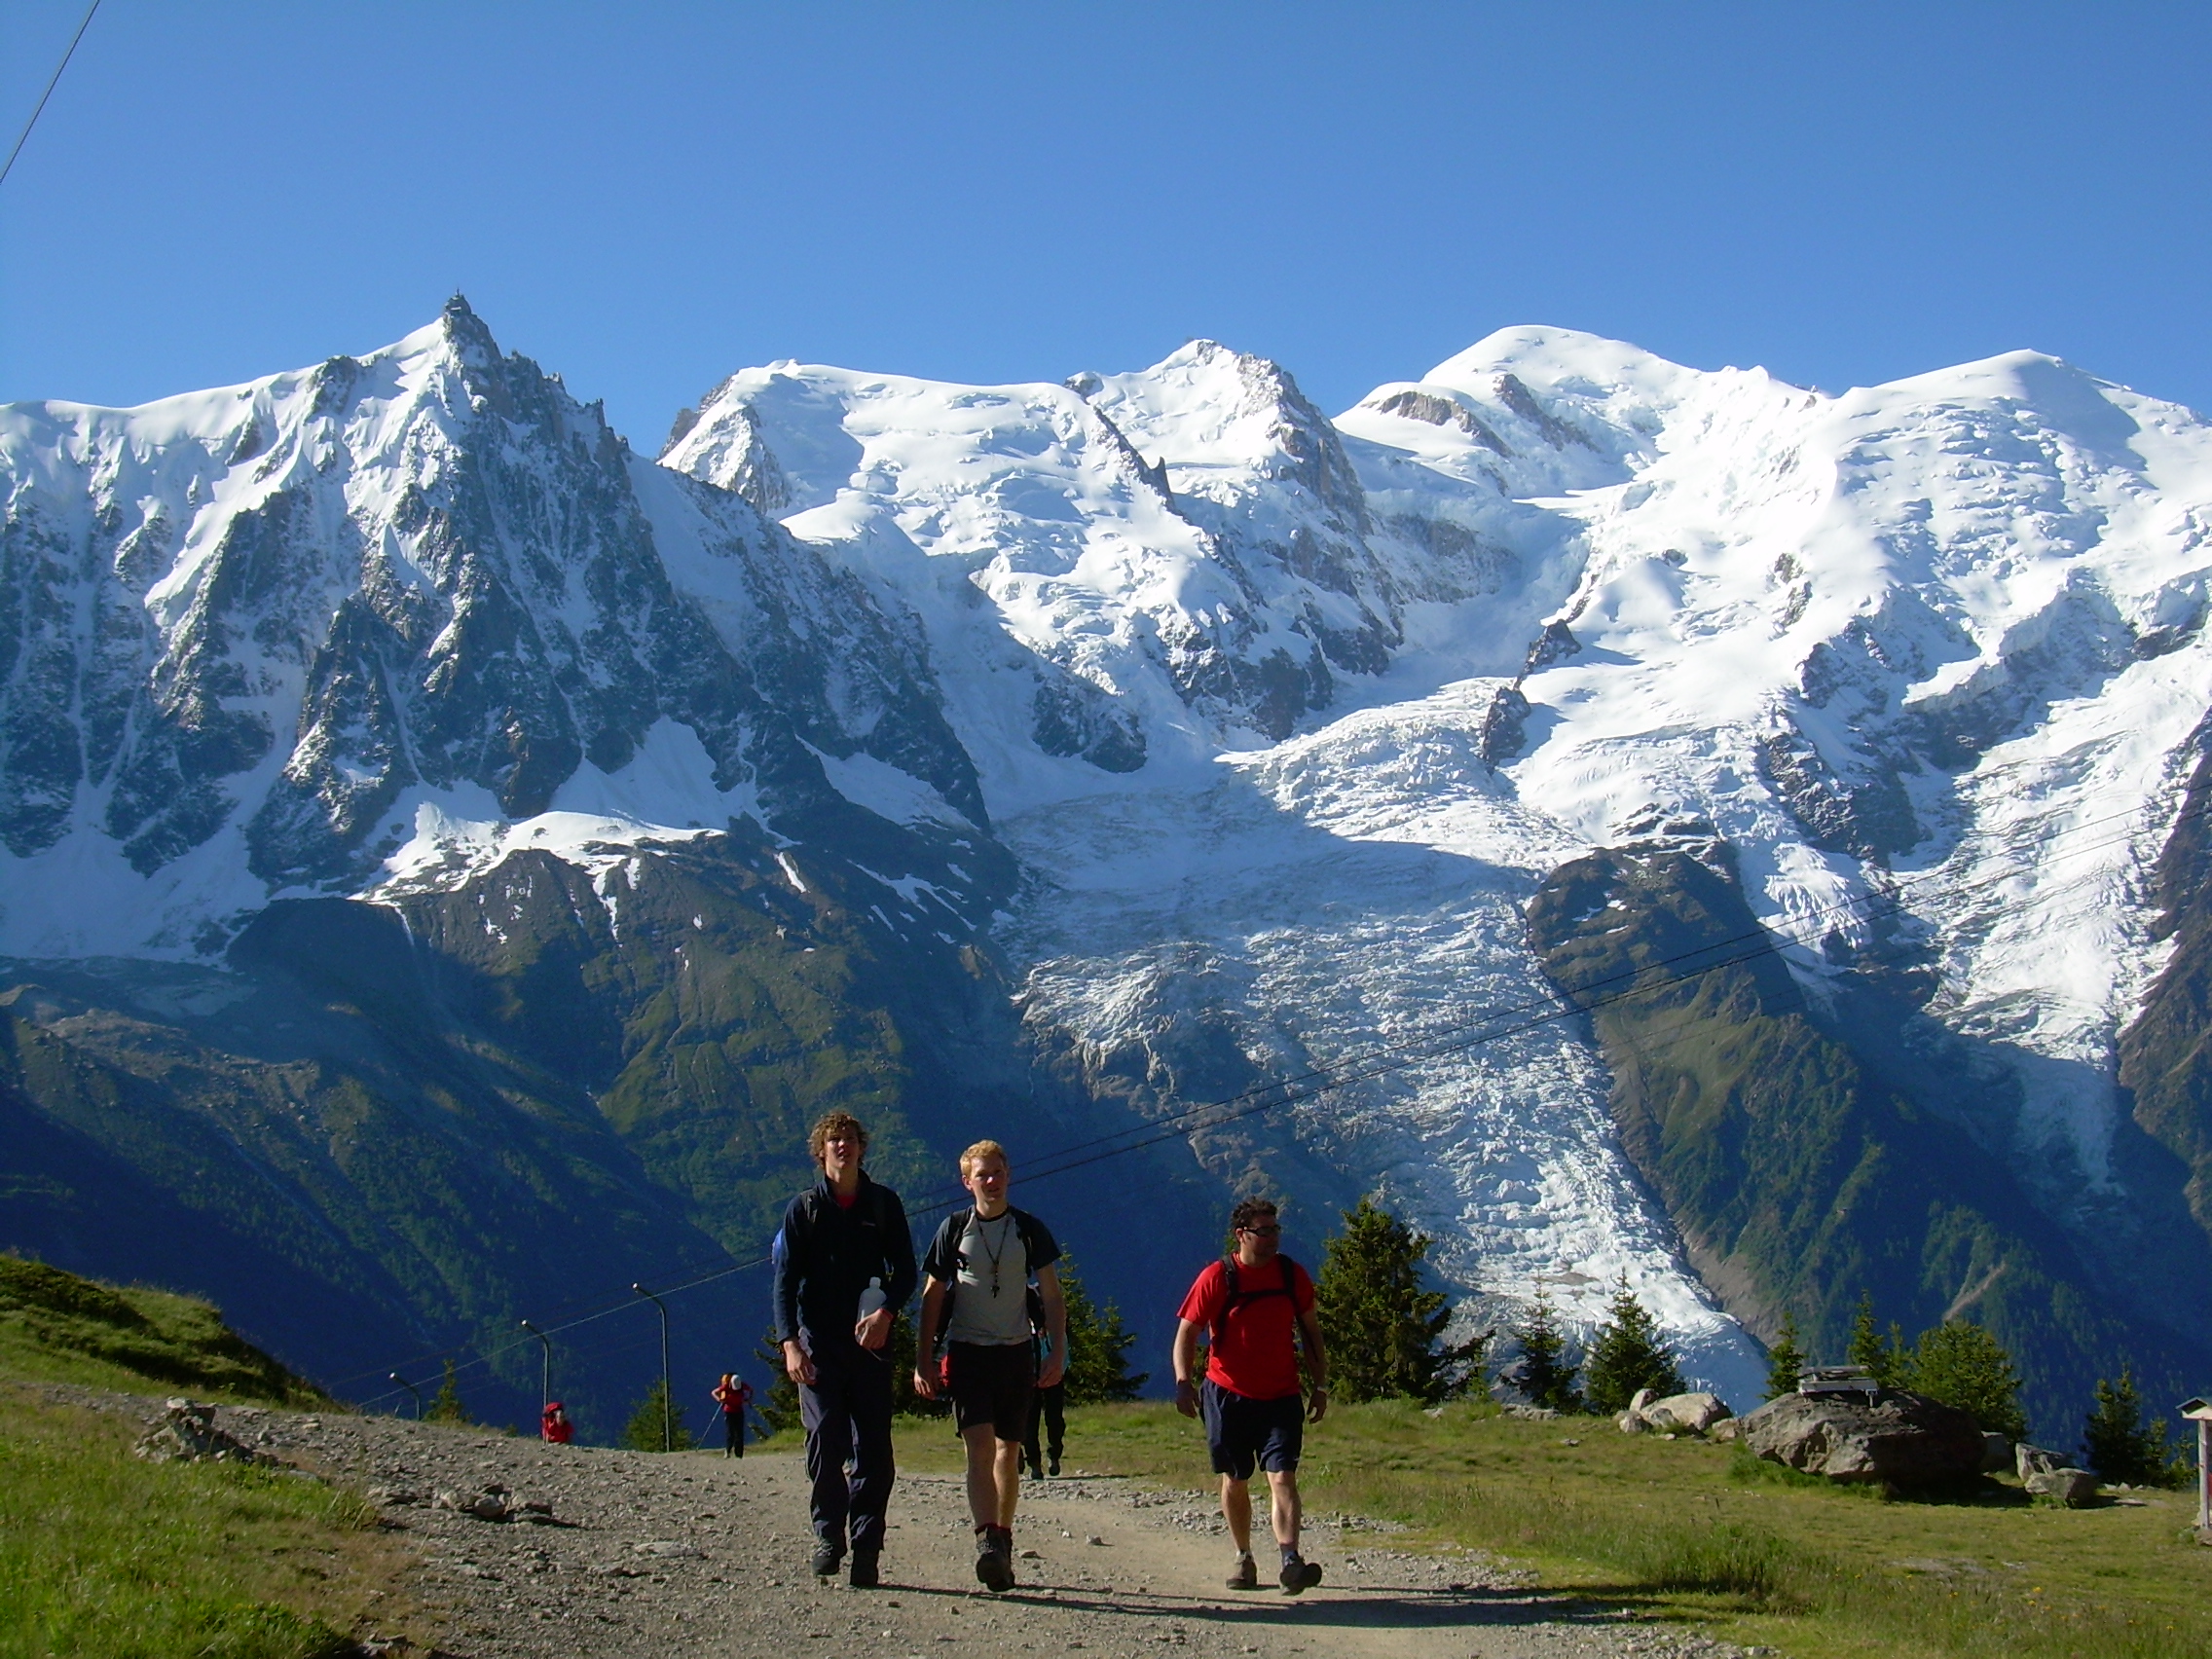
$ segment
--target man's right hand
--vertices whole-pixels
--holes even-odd
[[[912,1375],[912,1382],[915,1392],[923,1399],[933,1401],[938,1397],[939,1385],[938,1379],[922,1366],[917,1365]]]
[[[787,1341],[782,1345],[787,1374],[794,1383],[811,1387],[818,1379],[812,1359],[797,1341]]]
[[[1198,1390],[1194,1382],[1188,1379],[1178,1379],[1176,1385],[1175,1403],[1178,1411],[1187,1418],[1196,1418],[1199,1415]]]

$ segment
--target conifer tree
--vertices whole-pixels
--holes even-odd
[[[474,1419],[461,1402],[458,1388],[457,1367],[450,1357],[444,1361],[441,1384],[424,1415],[425,1420],[461,1425],[473,1423]]]
[[[2129,1368],[2124,1366],[2118,1381],[2100,1380],[2095,1388],[2095,1405],[2084,1424],[2083,1452],[2085,1463],[2108,1483],[2137,1486],[2173,1484],[2174,1450],[2168,1442],[2168,1423],[2161,1419],[2143,1425],[2141,1398]]]
[[[1886,1340],[1877,1330],[1870,1294],[1862,1290],[1855,1314],[1848,1353],[1849,1363],[1866,1369],[1881,1388],[1904,1387],[1909,1359],[1899,1327],[1893,1322]]]
[[[1617,1278],[1606,1321],[1594,1338],[1584,1368],[1585,1385],[1591,1409],[1613,1414],[1625,1410],[1638,1392],[1647,1387],[1660,1397],[1682,1392],[1682,1382],[1675,1362],[1659,1338],[1656,1322],[1631,1290],[1624,1271]]]
[[[1134,1399],[1150,1374],[1130,1372],[1126,1355],[1137,1340],[1134,1332],[1128,1330],[1117,1305],[1109,1301],[1102,1309],[1092,1301],[1077,1271],[1072,1257],[1064,1255],[1058,1265],[1058,1276],[1065,1307],[1069,1352],[1065,1376],[1067,1404],[1080,1405]]]
[[[1573,1413],[1582,1409],[1581,1397],[1575,1386],[1578,1367],[1566,1359],[1566,1343],[1551,1299],[1539,1280],[1532,1299],[1520,1323],[1508,1332],[1520,1350],[1517,1386],[1534,1406]]]
[[[1805,1356],[1798,1343],[1798,1335],[1793,1313],[1785,1312],[1776,1342],[1768,1350],[1769,1367],[1763,1399],[1772,1400],[1797,1391],[1799,1378],[1805,1367]]]
[[[757,1396],[754,1409],[771,1435],[800,1424],[800,1404],[797,1386],[788,1375],[781,1346],[770,1328],[753,1352],[764,1368],[770,1381],[766,1392]]]
[[[663,1379],[655,1378],[644,1398],[638,1403],[624,1428],[619,1444],[631,1449],[657,1453],[664,1450],[664,1424],[669,1432],[668,1450],[681,1451],[689,1449],[696,1444],[685,1423],[682,1410],[666,1410],[667,1384]]]
[[[1999,1433],[2015,1442],[2025,1437],[2026,1421],[2018,1397],[2021,1382],[2005,1349],[1979,1325],[1956,1319],[1923,1333],[1909,1356],[1901,1385],[1971,1414],[1984,1433]]]
[[[1450,1316],[1447,1295],[1423,1286],[1420,1268],[1431,1241],[1364,1197],[1353,1210],[1343,1212],[1345,1232],[1328,1239],[1316,1286],[1316,1312],[1330,1362],[1331,1384],[1338,1398],[1351,1402],[1397,1397],[1432,1400],[1442,1397],[1441,1369],[1448,1357],[1436,1346]]]

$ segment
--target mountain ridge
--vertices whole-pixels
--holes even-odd
[[[647,461],[461,304],[387,351],[121,413],[52,404],[0,411],[9,501],[0,587],[0,948],[19,958],[229,962],[271,902],[367,903],[401,918],[466,1025],[519,1055],[546,1043],[676,1207],[728,1241],[753,1225],[714,1193],[773,1187],[750,1125],[787,1110],[717,1105],[733,1085],[682,1080],[695,1017],[719,1052],[774,1028],[832,892],[844,949],[886,967],[858,1009],[902,1004],[903,977],[972,986],[969,1060],[1065,1123],[1126,1128],[1393,1045],[1423,1046],[1551,980],[1524,918],[1573,861],[1673,835],[1714,840],[1793,992],[1874,1078],[1921,1051],[1974,1056],[1958,1083],[1913,1098],[2009,1171],[2000,1229],[2059,1228],[2089,1296],[2184,1206],[2160,1158],[2202,1164],[2191,900],[2153,901],[2198,755],[2212,429],[2193,414],[2024,351],[1828,397],[1750,370],[1697,371],[1568,329],[1513,327],[1327,419],[1280,366],[1198,340],[1145,371],[984,388],[786,362],[725,377]],[[1826,1341],[1841,1289],[1792,1292],[1786,1263],[1729,1259],[1641,1133],[1630,1056],[1604,1021],[1525,1029],[1175,1142],[1173,1237],[1202,1237],[1207,1196],[1269,1180],[1319,1212],[1377,1188],[1440,1239],[1434,1259],[1471,1323],[1512,1307],[1541,1272],[1583,1324],[1626,1272],[1702,1378],[1742,1393],[1780,1305]],[[860,1061],[924,1148],[967,1124],[954,1065],[917,1083],[887,1048]],[[676,894],[714,891],[692,925],[755,990],[702,1003]],[[2037,1370],[2046,1412],[2126,1330]],[[1890,1292],[1929,1317],[1957,1292],[1907,1276]],[[2137,1311],[2175,1367],[2175,1317]],[[628,917],[678,965],[645,972]],[[1724,1051],[1728,998],[1698,1014]]]

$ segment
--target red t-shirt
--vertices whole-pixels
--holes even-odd
[[[1301,1390],[1294,1338],[1298,1315],[1313,1307],[1314,1287],[1303,1269],[1294,1270],[1288,1296],[1282,1294],[1284,1262],[1280,1256],[1256,1268],[1238,1264],[1238,1298],[1210,1352],[1206,1377],[1221,1386],[1250,1399],[1272,1400],[1297,1395]],[[1199,1273],[1179,1309],[1179,1317],[1202,1328],[1212,1342],[1212,1328],[1229,1301],[1226,1264],[1216,1260]],[[1254,1298],[1255,1291],[1276,1292]]]

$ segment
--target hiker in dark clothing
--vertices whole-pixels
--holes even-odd
[[[711,1393],[723,1415],[725,1426],[725,1456],[740,1457],[744,1455],[745,1433],[745,1413],[755,1397],[753,1387],[734,1374],[723,1374],[719,1383]]]
[[[887,1346],[894,1318],[911,1296],[917,1276],[910,1234],[900,1198],[863,1173],[866,1128],[849,1114],[832,1111],[813,1125],[808,1144],[824,1177],[789,1205],[774,1249],[773,1317],[788,1375],[798,1384],[816,1545],[811,1567],[818,1577],[836,1573],[851,1540],[850,1583],[856,1588],[874,1588],[885,1532],[885,1512],[894,1477],[891,1371]]]
[[[1058,1478],[1065,1439],[1066,1380],[1064,1358],[1059,1379],[1048,1386],[1041,1383],[1033,1391],[1024,1444],[1024,1459],[1031,1478],[1044,1478],[1048,1467],[1041,1451],[1049,1455],[1049,1475]],[[1045,1375],[1044,1362],[1050,1351],[1051,1338],[1048,1316],[1041,1294],[1033,1285],[1028,1292],[1029,1313],[1033,1335],[1032,1348],[1039,1376]],[[1049,1431],[1049,1446],[1042,1444],[1042,1431]]]

